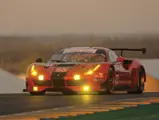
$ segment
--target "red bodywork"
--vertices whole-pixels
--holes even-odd
[[[138,72],[141,67],[144,71],[144,67],[136,60],[131,60],[121,57],[119,57],[115,63],[111,63],[108,59],[109,57],[107,51],[105,50],[107,56],[105,62],[95,63],[83,63],[79,64],[67,63],[51,63],[47,64],[43,63],[34,63],[29,66],[26,73],[26,88],[28,92],[34,92],[51,91],[55,91],[62,92],[67,91],[82,92],[83,90],[84,85],[88,85],[89,86],[91,91],[95,91],[97,92],[102,91],[102,89],[101,85],[109,79],[107,79],[108,75],[109,68],[113,68],[114,72],[114,80],[113,84],[117,91],[129,90],[134,89],[137,87],[138,83]],[[80,80],[74,80],[74,75],[80,75]],[[38,80],[38,75],[43,75],[44,79],[45,80]],[[32,71],[33,72],[36,71],[37,75],[32,75]],[[146,82],[146,78],[144,78],[143,81]],[[62,80],[63,78],[63,82],[61,82]]]

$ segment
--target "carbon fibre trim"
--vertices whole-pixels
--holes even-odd
[[[51,78],[52,82],[54,87],[65,87],[66,86],[65,83],[64,77],[66,76],[67,72],[53,72]]]
[[[58,64],[57,67],[72,67],[78,64]]]
[[[67,73],[68,72],[53,72],[51,78],[53,79],[51,80],[56,79],[60,79],[61,77],[61,79],[65,77]]]
[[[37,80],[35,80],[33,81],[35,85],[40,86],[52,86],[52,81],[48,80],[41,81]]]
[[[81,86],[88,83],[86,80],[81,80],[77,81],[73,80],[67,80],[66,83],[67,86]]]

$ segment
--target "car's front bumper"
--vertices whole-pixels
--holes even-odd
[[[100,91],[100,84],[98,83],[93,82],[86,80],[80,81],[68,80],[64,80],[64,84],[60,83],[61,82],[56,83],[56,85],[50,80],[41,81],[35,80],[27,80],[26,83],[26,89],[23,90],[23,92],[32,92],[36,91],[34,92],[48,91],[59,92],[72,91],[76,92],[89,91]]]

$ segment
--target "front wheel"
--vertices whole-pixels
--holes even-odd
[[[112,94],[114,90],[114,81],[115,79],[114,72],[113,68],[110,68],[108,72],[108,80],[107,78],[108,84],[107,82],[108,86],[107,84],[107,89],[106,93],[108,94]]]
[[[114,72],[113,68],[110,68],[108,72],[108,77],[105,83],[103,84],[105,91],[101,92],[98,93],[100,94],[112,94],[114,90],[114,83],[115,79]]]
[[[44,95],[45,95],[45,91],[41,91],[43,92],[30,92],[30,95],[35,95],[33,96],[37,95],[35,96],[39,95],[37,96]]]

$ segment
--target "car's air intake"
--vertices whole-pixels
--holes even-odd
[[[54,87],[64,87],[65,86],[65,82],[64,77],[65,77],[67,73],[65,72],[53,72],[51,77],[53,84]]]

